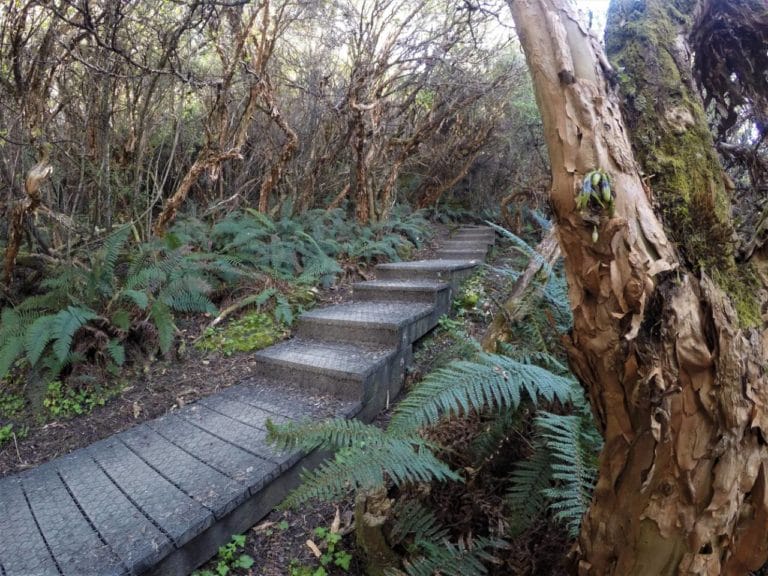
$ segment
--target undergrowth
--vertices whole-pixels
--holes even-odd
[[[428,237],[428,224],[420,214],[396,209],[389,220],[364,227],[347,218],[342,211],[309,211],[295,218],[284,214],[275,220],[252,209],[245,209],[211,224],[191,217],[181,218],[162,238],[138,244],[131,226],[116,229],[97,247],[74,251],[70,259],[53,267],[32,293],[16,295],[0,310],[0,398],[8,391],[10,379],[26,379],[36,384],[28,399],[34,404],[47,395],[47,411],[61,416],[86,412],[107,397],[95,390],[93,382],[113,379],[128,361],[172,354],[177,337],[177,323],[181,317],[216,318],[221,321],[207,329],[198,343],[201,348],[229,354],[268,345],[281,337],[296,315],[313,302],[311,288],[330,285],[345,274],[356,274],[358,266],[384,259],[396,260]],[[244,312],[244,316],[227,325],[226,321]],[[53,382],[58,393],[47,390]]]
[[[493,303],[501,301],[520,273],[495,265],[466,283],[455,302],[459,318],[442,320],[437,338],[449,339],[450,363],[438,354],[433,355],[430,371],[397,405],[386,428],[340,419],[304,424],[268,425],[270,439],[279,449],[330,450],[335,456],[304,476],[302,485],[291,493],[281,506],[297,507],[312,499],[337,500],[352,491],[364,499],[384,487],[396,504],[388,514],[385,535],[389,546],[405,559],[397,572],[413,575],[440,573],[485,574],[507,555],[507,568],[526,573],[519,562],[510,560],[514,543],[543,522],[561,525],[565,539],[574,537],[591,496],[601,439],[594,426],[589,406],[578,383],[565,365],[558,337],[571,323],[562,269],[559,264],[538,277],[519,301],[516,313],[510,318],[508,342],[494,354],[486,353],[467,331],[479,322],[486,322]],[[510,244],[529,259],[537,256],[528,242],[505,231]]]

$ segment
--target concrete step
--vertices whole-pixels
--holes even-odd
[[[373,280],[353,284],[353,300],[358,301],[391,301],[429,303],[434,305],[438,316],[449,313],[450,307],[450,284],[431,280]]]
[[[484,260],[488,251],[484,249],[453,249],[447,248],[438,250],[435,254],[438,258],[452,260],[463,260],[480,262]]]
[[[345,303],[311,311],[301,315],[298,321],[296,335],[301,338],[340,342],[363,342],[395,347],[408,346],[433,328],[437,323],[438,318],[434,304],[383,301]]]
[[[496,238],[495,233],[468,231],[458,231],[450,236],[449,241],[469,241],[483,243],[490,245],[494,244]]]
[[[439,248],[441,250],[445,249],[452,250],[462,250],[466,249],[471,250],[483,250],[487,252],[489,248],[488,243],[484,240],[477,241],[475,240],[449,240],[442,243]]]
[[[452,291],[456,290],[461,282],[472,275],[477,262],[442,259],[380,264],[376,267],[377,278],[383,280],[429,280],[445,282],[451,285]]]
[[[389,392],[393,399],[400,388],[402,373],[406,357],[410,356],[410,346],[405,350],[389,346],[356,344],[340,342],[331,342],[302,338],[293,338],[257,352],[254,357],[258,360],[256,371],[259,376],[287,382],[306,388],[309,392],[334,395],[347,400],[359,401],[366,405],[379,396]]]

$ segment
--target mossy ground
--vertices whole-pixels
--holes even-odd
[[[269,314],[257,311],[251,311],[222,327],[207,328],[201,339],[196,345],[199,349],[207,351],[216,351],[228,356],[238,352],[245,352],[258,350],[269,346],[285,335],[285,330],[275,322]]]

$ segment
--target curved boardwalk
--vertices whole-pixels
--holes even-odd
[[[377,280],[355,284],[352,302],[310,311],[299,318],[295,337],[256,353],[258,376],[157,419],[140,425],[28,471],[0,480],[0,576],[75,576],[145,574],[185,575],[207,559],[234,533],[244,531],[272,509],[297,482],[299,469],[320,462],[322,454],[277,453],[265,443],[266,421],[308,420],[338,416],[370,419],[399,392],[413,343],[436,325],[439,317],[450,310],[451,296],[459,282],[469,276],[495,238],[492,229],[466,226],[458,231],[433,260],[378,265]]]

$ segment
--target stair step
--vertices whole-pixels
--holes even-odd
[[[489,245],[483,240],[479,241],[473,240],[449,240],[444,242],[440,245],[439,250],[447,249],[450,250],[461,250],[465,249],[474,250],[482,250],[487,252]]]
[[[477,261],[481,261],[485,258],[487,251],[483,249],[441,249],[436,252],[436,256],[442,259]]]
[[[434,305],[425,303],[392,302],[383,301],[379,302],[363,302],[345,303],[311,311],[304,314],[299,318],[296,335],[301,338],[314,339],[339,342],[367,342],[395,347],[408,346],[426,333],[438,323]]]
[[[458,285],[472,274],[478,262],[441,259],[415,261],[380,264],[376,267],[377,278],[384,280],[433,280],[446,282],[450,284],[453,290],[457,289]]]
[[[496,237],[495,233],[477,232],[463,232],[459,231],[450,236],[449,241],[461,241],[465,242],[469,241],[488,244],[486,245],[494,245]]]
[[[363,281],[353,284],[353,299],[357,301],[396,301],[429,303],[435,305],[435,311],[438,317],[448,313],[450,309],[450,284],[431,280],[382,280]]]
[[[257,352],[254,357],[260,362],[256,369],[258,375],[283,381],[304,387],[313,392],[336,395],[344,399],[358,400],[365,404],[390,386],[390,380],[398,391],[400,384],[398,374],[402,372],[406,351],[387,346],[367,345],[338,342],[325,342],[303,338],[293,338]]]

